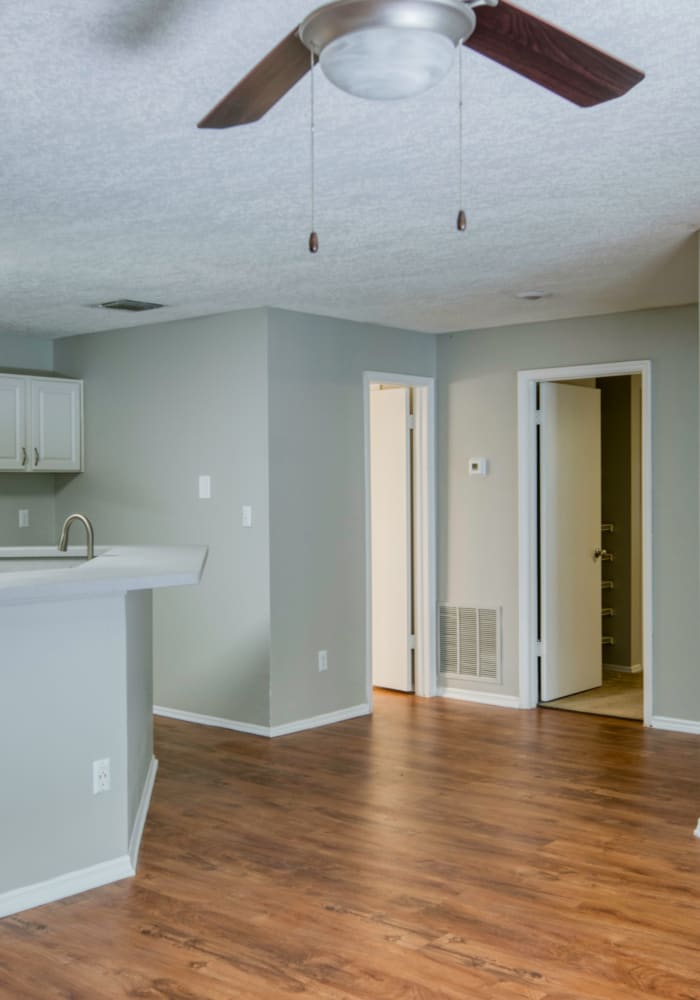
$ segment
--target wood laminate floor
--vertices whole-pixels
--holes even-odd
[[[162,719],[156,724],[159,770],[137,877],[0,921],[0,996],[5,1000],[220,1000],[303,996],[341,1000],[575,1000],[700,999],[700,841],[691,835],[700,809],[699,737],[649,730],[627,721],[539,710],[527,712],[377,693],[375,716],[272,740]]]

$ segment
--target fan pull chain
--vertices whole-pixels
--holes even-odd
[[[458,132],[459,154],[459,163],[458,202],[460,206],[457,217],[456,224],[457,230],[461,232],[465,231],[467,227],[467,219],[463,206],[463,93],[462,46],[460,43],[457,55],[458,59],[458,86],[459,90],[458,113]]]
[[[319,242],[318,235],[315,229],[315,116],[314,83],[314,55],[311,51],[310,82],[310,193],[311,227],[308,246],[310,253],[315,254],[319,251]]]

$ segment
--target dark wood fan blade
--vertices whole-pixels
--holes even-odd
[[[479,7],[477,11],[477,27],[464,44],[580,106],[588,107],[622,96],[644,78],[643,73],[505,0],[501,0],[496,7]]]
[[[300,80],[310,69],[311,53],[301,41],[295,29],[257,64],[198,124],[199,128],[225,128],[257,121]]]

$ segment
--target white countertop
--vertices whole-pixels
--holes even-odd
[[[70,546],[66,553],[59,553],[55,547],[0,547],[0,603],[31,600],[55,599],[99,593],[158,588],[199,583],[209,550],[204,546],[96,546],[95,559],[85,560],[85,545]],[[35,559],[39,568],[32,569],[31,564]]]

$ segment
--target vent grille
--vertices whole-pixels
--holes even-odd
[[[163,304],[127,299],[118,299],[100,303],[98,307],[108,309],[135,312],[145,311],[162,308]]]
[[[458,619],[457,608],[452,606],[440,606],[439,629],[440,651],[440,673],[459,673]]]
[[[451,605],[441,605],[439,611],[440,663],[440,674],[456,677],[467,677],[485,681],[500,682],[501,666],[501,614],[499,608],[489,608],[459,607]]]

